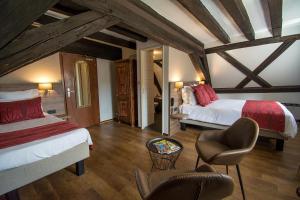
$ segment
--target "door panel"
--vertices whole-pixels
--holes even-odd
[[[64,81],[66,95],[66,104],[68,116],[70,121],[78,124],[83,127],[88,127],[99,123],[99,110],[98,93],[97,70],[97,66],[95,58],[89,58],[81,55],[65,53],[61,53],[60,55],[62,70]]]
[[[136,121],[136,108],[135,103],[136,99],[136,91],[135,93],[136,88],[135,84],[136,78],[135,74],[136,72],[135,67],[136,69],[136,61],[134,60],[126,59],[128,60],[124,60],[116,62],[116,88],[117,106],[118,116],[119,120],[132,125],[133,126],[135,125]]]

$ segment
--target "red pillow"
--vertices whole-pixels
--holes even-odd
[[[204,86],[206,91],[209,96],[211,101],[213,101],[218,100],[218,96],[216,94],[214,90],[210,85],[206,84]]]
[[[37,98],[25,100],[8,102],[0,102],[0,124],[9,123],[25,120],[40,118],[44,117],[44,115],[41,108],[41,97],[37,97]]]
[[[196,99],[198,104],[202,106],[205,106],[211,103],[211,101],[209,95],[207,93],[204,85],[199,85],[194,87],[193,87]]]

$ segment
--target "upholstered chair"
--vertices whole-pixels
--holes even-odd
[[[227,175],[218,173],[213,170],[210,166],[206,165],[202,165],[194,171],[170,170],[165,171],[153,172],[148,174],[138,169],[135,174],[137,186],[141,196],[143,200],[202,200],[211,200],[222,199],[232,194],[234,186],[232,178]]]
[[[242,191],[243,199],[246,199],[240,171],[239,164],[244,156],[250,152],[254,147],[258,137],[259,132],[259,128],[257,123],[253,120],[249,118],[239,118],[231,127],[226,130],[217,130],[203,131],[198,137],[195,145],[198,155],[196,166],[197,169],[198,163],[200,158],[205,162],[209,164],[220,165],[225,165],[227,173],[228,175],[228,165],[235,165],[237,170],[238,175],[241,189]]]

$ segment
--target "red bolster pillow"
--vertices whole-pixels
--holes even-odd
[[[207,93],[204,85],[199,85],[194,87],[193,87],[196,99],[198,104],[202,106],[205,106],[211,103],[211,101],[209,95]]]
[[[205,89],[210,98],[211,101],[214,101],[219,99],[214,90],[210,85],[206,84],[204,85],[205,87]]]
[[[45,117],[44,116],[41,106],[41,97],[37,97],[37,98],[30,99],[18,101],[4,102],[0,102],[0,124],[4,124],[9,123],[26,120]]]

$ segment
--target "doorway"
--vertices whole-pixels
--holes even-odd
[[[142,121],[142,129],[145,128],[163,133],[162,125],[163,95],[164,90],[163,89],[164,81],[163,58],[163,47],[157,47],[145,50],[141,50],[140,54],[141,62],[141,103],[142,117],[141,115]]]
[[[68,120],[77,124],[82,127],[88,127],[99,123],[99,109],[98,94],[97,71],[97,66],[96,59],[76,54],[65,53],[61,53],[60,56],[61,68],[65,91],[66,105],[68,117]]]

